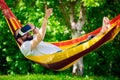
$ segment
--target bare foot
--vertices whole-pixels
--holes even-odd
[[[103,21],[101,32],[104,33],[108,28],[109,30],[110,25],[110,21],[106,16],[105,18],[104,16]]]

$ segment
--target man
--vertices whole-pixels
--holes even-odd
[[[29,23],[20,29],[19,28],[16,32],[16,36],[15,34],[16,39],[21,45],[20,49],[24,56],[32,55],[36,55],[40,54],[38,55],[47,54],[54,53],[60,51],[61,51],[61,49],[54,45],[47,43],[46,43],[42,41],[44,38],[46,31],[47,21],[50,16],[52,12],[52,8],[48,9],[47,8],[45,15],[43,23],[40,29],[37,28],[33,25]],[[32,35],[28,32],[31,32],[32,30],[34,35]]]
[[[20,29],[19,28],[16,32],[16,36],[15,34],[16,39],[21,45],[20,49],[24,56],[35,55],[51,54],[62,50],[58,47],[52,44],[46,43],[42,41],[44,38],[46,32],[46,28],[48,19],[50,16],[52,12],[52,8],[49,9],[46,9],[44,20],[42,25],[40,29],[37,28],[33,25],[29,23]],[[102,28],[102,34],[106,29],[107,28]],[[30,32],[33,31],[33,35],[30,34],[29,32]],[[105,23],[103,22],[104,23],[104,27],[106,27],[106,22]],[[105,22],[107,19],[105,16],[105,18]]]

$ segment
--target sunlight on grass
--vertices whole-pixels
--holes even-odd
[[[66,75],[49,75],[45,74],[47,75],[37,74],[29,74],[27,75],[7,75],[9,76],[5,75],[1,75],[0,78],[0,80],[120,80],[118,78],[112,77],[95,77],[97,76],[93,77],[87,76],[82,77],[78,76]]]

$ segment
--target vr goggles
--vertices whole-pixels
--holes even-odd
[[[27,33],[33,30],[30,25],[25,25],[25,26],[21,28],[16,36],[16,39],[18,39],[18,38],[23,36]]]

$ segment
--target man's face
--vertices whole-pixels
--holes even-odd
[[[29,34],[31,33],[26,33],[25,35],[20,38],[24,41],[29,41],[33,39],[33,35]]]

